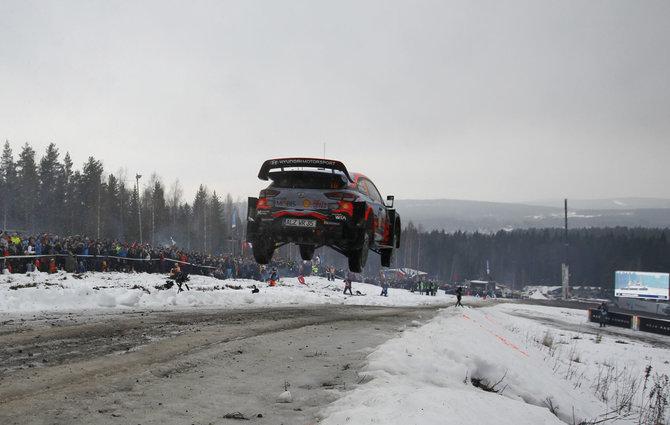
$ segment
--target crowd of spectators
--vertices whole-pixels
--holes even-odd
[[[148,243],[127,243],[115,238],[94,239],[79,235],[63,237],[48,233],[28,235],[17,232],[0,231],[0,273],[23,273],[36,271],[51,273],[61,270],[71,273],[83,273],[88,271],[103,272],[139,272],[168,274],[175,262],[179,263],[182,270],[189,274],[212,276],[219,279],[242,278],[266,281],[273,269],[282,277],[308,276],[314,274],[326,274],[328,267],[301,261],[298,262],[277,258],[269,265],[263,266],[258,265],[250,254],[238,256],[220,254],[214,255],[186,249],[176,246],[152,246]],[[344,271],[338,271],[340,276],[344,276]]]

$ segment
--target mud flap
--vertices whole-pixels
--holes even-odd
[[[258,201],[258,198],[252,197],[248,197],[247,223],[247,233],[246,240],[252,240],[256,234],[257,228],[257,224],[256,220],[257,216],[256,209]]]

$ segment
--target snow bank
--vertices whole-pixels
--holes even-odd
[[[432,306],[444,307],[434,319],[422,326],[412,322],[395,338],[380,346],[367,357],[368,364],[361,374],[361,384],[322,411],[322,425],[363,424],[407,425],[494,423],[498,425],[524,425],[578,423],[583,420],[596,420],[619,404],[618,398],[632,385],[639,385],[634,401],[638,404],[646,400],[641,390],[645,368],[651,366],[655,375],[670,375],[666,349],[639,342],[634,331],[621,329],[604,332],[588,322],[586,311],[518,304],[464,297],[465,308],[454,308],[455,297],[442,294],[433,297],[391,288],[388,297],[380,296],[381,287],[354,282],[353,287],[360,295],[343,295],[343,281],[330,282],[323,278],[307,277],[303,285],[295,278],[282,278],[275,288],[253,280],[221,280],[191,275],[190,290],[179,293],[174,289],[160,289],[165,283],[165,276],[144,274],[90,273],[78,277],[62,272],[53,274],[0,275],[0,315],[7,316],[23,313],[96,309],[153,309],[181,307],[239,308],[288,305],[325,304],[392,306]],[[605,422],[611,424],[636,424],[638,416]],[[251,294],[253,285],[259,286],[260,293]]]
[[[373,285],[353,282],[353,292],[359,291],[360,295],[351,296],[343,294],[344,283],[340,280],[334,282],[318,277],[305,277],[305,284],[301,284],[297,278],[281,278],[278,285],[273,288],[259,281],[238,279],[220,280],[204,276],[190,275],[189,289],[177,294],[176,286],[166,290],[162,288],[166,283],[166,276],[142,273],[88,273],[77,275],[62,272],[51,274],[37,272],[25,274],[8,274],[0,276],[0,313],[32,313],[42,311],[66,311],[102,308],[150,308],[197,307],[230,308],[309,304],[341,304],[387,306],[449,305],[454,302],[453,296],[423,296],[408,291],[389,289],[389,297],[380,296],[381,288]],[[251,288],[255,285],[261,290],[258,294],[251,294]]]

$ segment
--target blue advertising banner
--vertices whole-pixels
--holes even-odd
[[[670,300],[670,274],[666,273],[638,272],[634,271],[615,271],[615,297],[651,299],[652,300]]]

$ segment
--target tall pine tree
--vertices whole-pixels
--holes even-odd
[[[45,154],[40,160],[38,173],[39,177],[39,201],[38,210],[41,222],[45,230],[53,232],[59,230],[60,225],[56,211],[62,210],[64,188],[58,186],[63,183],[60,177],[62,173],[62,165],[59,161],[59,153],[54,143],[50,143],[47,148]]]
[[[28,232],[35,233],[37,229],[37,211],[39,187],[39,182],[38,171],[35,159],[35,151],[27,142],[23,147],[16,164],[18,185],[20,189],[16,194],[17,200],[17,204],[21,212],[20,217],[20,225]]]
[[[14,162],[12,150],[7,140],[3,149],[2,156],[0,160],[0,197],[2,200],[2,227],[4,230],[17,229],[16,219],[15,215],[17,198],[17,177],[16,166]]]

